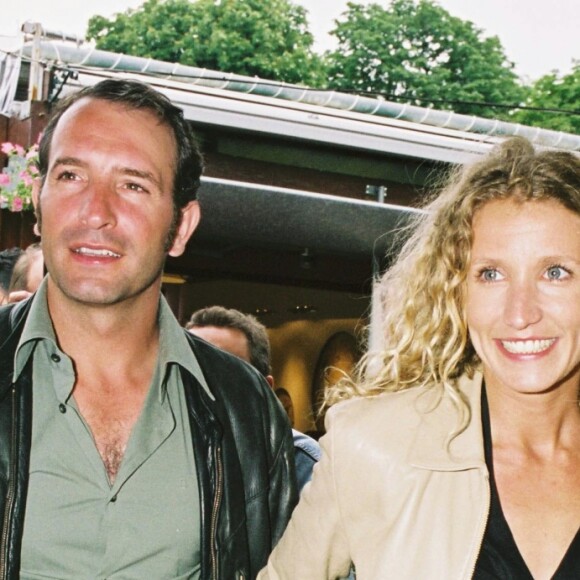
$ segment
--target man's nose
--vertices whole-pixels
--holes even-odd
[[[97,179],[96,181],[89,183],[82,193],[83,197],[79,213],[79,217],[82,223],[94,229],[101,229],[101,228],[114,225],[116,223],[115,202],[116,194],[112,188],[107,184]]]

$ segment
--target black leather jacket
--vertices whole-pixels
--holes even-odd
[[[182,375],[188,407],[201,501],[202,580],[247,580],[255,577],[284,530],[298,498],[294,465],[294,454],[291,432],[284,412],[266,383],[252,367],[186,332],[214,398],[213,402],[196,379],[185,370]],[[31,440],[32,406],[32,356],[16,383],[12,383],[14,355],[30,305],[28,300],[17,305],[0,308],[0,516],[2,520],[0,534],[0,579],[17,579],[19,574],[21,542],[26,501]]]

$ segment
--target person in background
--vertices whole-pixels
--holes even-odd
[[[571,152],[535,150],[527,140],[513,137],[473,164],[459,169],[443,192],[427,206],[395,262],[380,280],[383,345],[365,356],[355,381],[344,381],[328,394],[327,435],[320,439],[323,454],[310,485],[304,491],[286,531],[259,580],[332,579],[344,574],[353,561],[357,580],[473,579],[568,580],[580,576],[580,157]]]
[[[229,309],[219,306],[212,306],[195,311],[186,325],[187,330],[222,349],[235,355],[254,366],[265,378],[272,388],[274,388],[274,379],[271,373],[270,352],[270,344],[266,328],[254,316],[243,313],[235,309]],[[311,478],[313,467],[320,457],[320,449],[317,442],[299,431],[292,429],[294,443],[296,472],[300,492]],[[288,395],[286,389],[281,389]]]
[[[4,304],[7,300],[8,294],[8,290],[13,269],[16,261],[23,251],[21,248],[15,247],[13,248],[0,251],[0,305]]]
[[[281,387],[276,387],[274,392],[278,398],[282,405],[285,411],[288,416],[291,426],[294,427],[295,418],[294,417],[294,411],[293,402],[290,394],[285,388]]]
[[[44,263],[41,245],[37,242],[27,247],[24,252],[20,255],[14,266],[12,273],[8,290],[8,302],[17,302],[28,297],[37,290],[44,276]]]
[[[284,530],[298,497],[295,481],[292,441],[284,412],[264,379],[236,358],[196,338],[181,327],[160,292],[165,258],[182,254],[201,217],[196,195],[204,162],[182,111],[149,85],[130,80],[107,79],[73,94],[56,107],[39,145],[39,180],[34,184],[33,195],[47,274],[32,298],[0,308],[0,384],[0,512],[0,577],[12,579],[144,578],[201,580],[254,578]]]

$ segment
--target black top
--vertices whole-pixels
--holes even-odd
[[[489,516],[480,552],[473,576],[473,580],[534,580],[518,549],[508,524],[504,516],[494,477],[491,432],[488,403],[484,386],[482,390],[482,421],[486,464],[490,475],[491,502]],[[580,575],[580,529],[579,529],[551,580],[580,580]]]

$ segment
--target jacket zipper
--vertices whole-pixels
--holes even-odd
[[[14,498],[14,490],[16,475],[16,463],[15,459],[16,437],[16,390],[13,385],[11,394],[12,402],[12,418],[11,441],[10,464],[10,473],[6,498],[5,508],[4,512],[2,534],[0,542],[0,577],[4,579],[7,578],[7,560],[8,540],[10,520]]]
[[[217,541],[216,537],[217,531],[217,521],[223,490],[223,472],[221,460],[221,448],[219,445],[216,450],[217,479],[216,486],[216,491],[212,511],[210,534],[210,553],[212,565],[212,580],[218,580],[218,570],[217,545]]]

